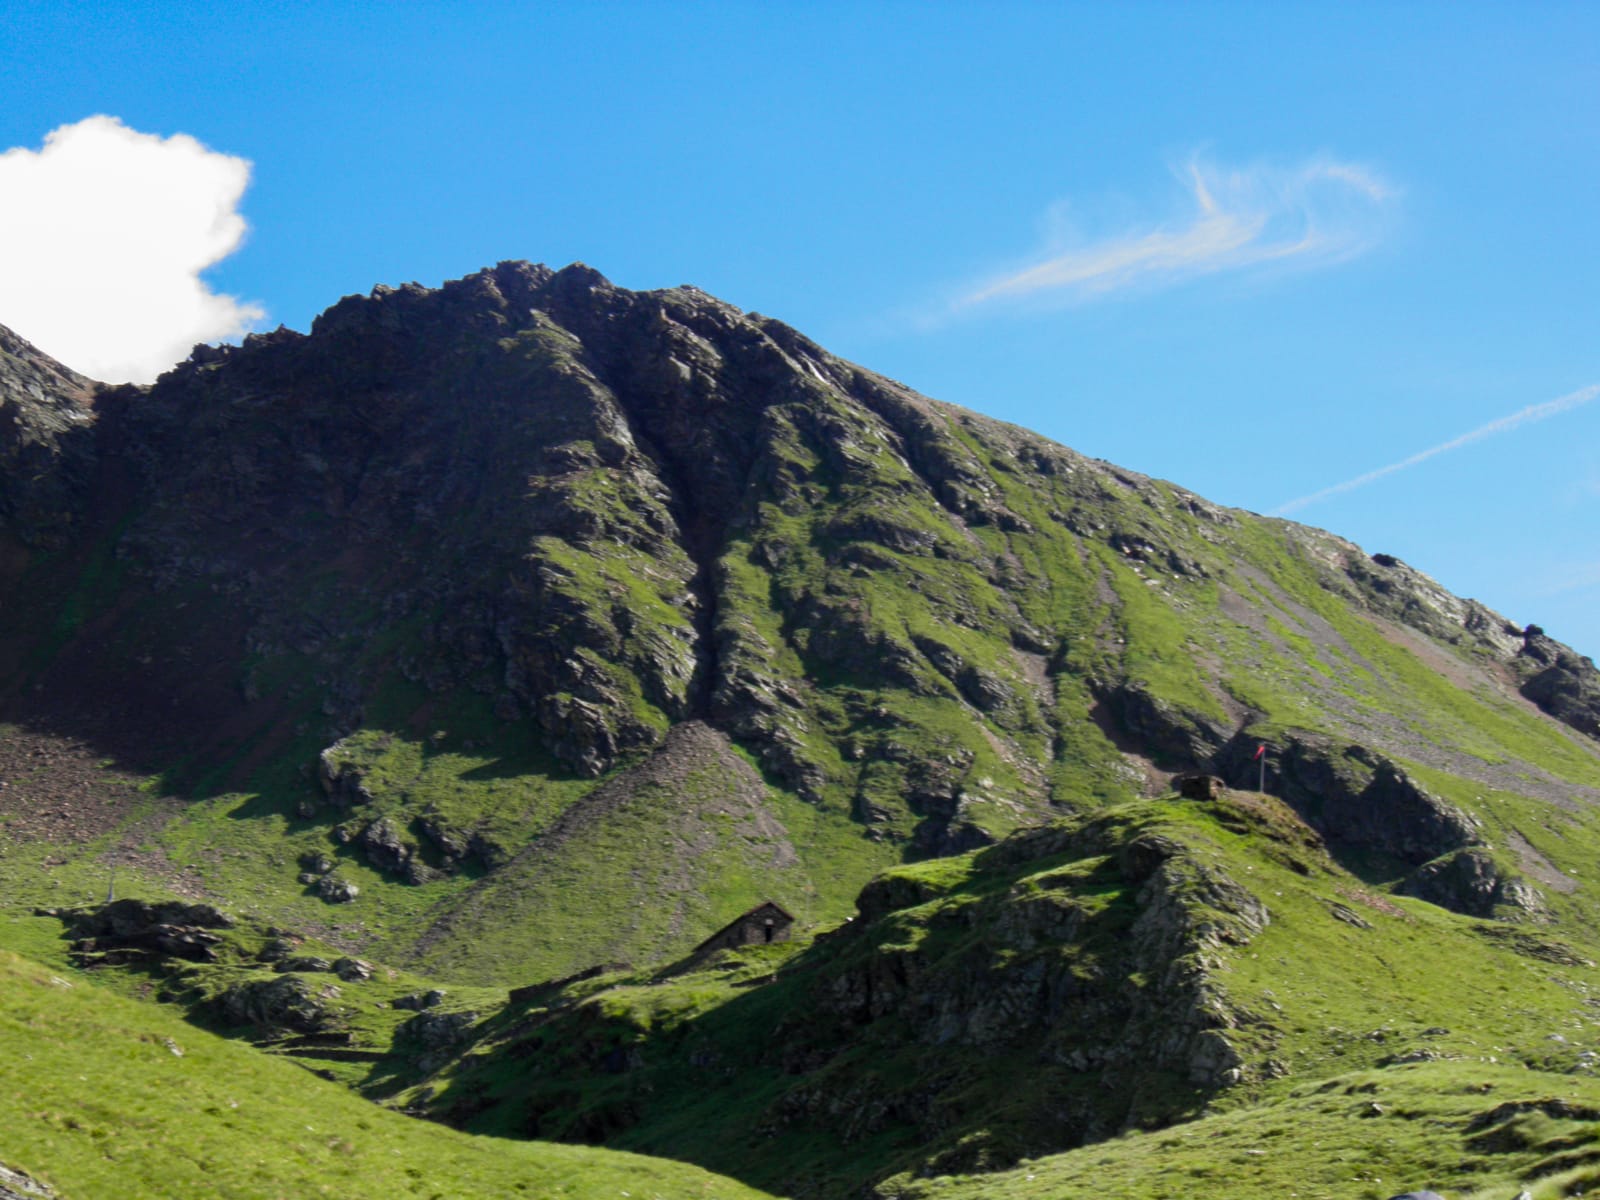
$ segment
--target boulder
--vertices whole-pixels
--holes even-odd
[[[342,807],[370,803],[374,797],[365,779],[363,768],[354,760],[345,742],[341,740],[323,750],[318,757],[316,768],[317,777],[323,791],[330,800]]]
[[[400,1010],[421,1011],[432,1008],[442,1003],[445,998],[445,993],[437,989],[433,989],[426,992],[419,992],[396,998],[391,1001],[391,1007]]]
[[[317,880],[314,886],[317,894],[330,903],[347,903],[352,901],[359,895],[360,889],[356,884],[335,875],[328,875]]]
[[[401,1024],[396,1031],[396,1040],[410,1043],[427,1051],[436,1051],[454,1046],[465,1040],[468,1032],[480,1015],[471,1011],[458,1011],[449,1013],[422,1012]]]
[[[299,975],[287,974],[276,978],[250,981],[228,988],[218,999],[224,1017],[232,1023],[307,1034],[327,1031],[333,1019],[320,996],[313,989],[312,985]]]
[[[356,840],[371,865],[380,870],[403,874],[414,856],[415,848],[402,837],[391,819],[384,817],[372,822],[366,826]]]
[[[333,968],[328,959],[316,956],[290,956],[276,962],[275,970],[280,973],[294,972],[311,973],[330,972]]]

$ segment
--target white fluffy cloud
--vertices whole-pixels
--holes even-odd
[[[952,311],[1046,294],[1081,300],[1140,286],[1161,286],[1197,276],[1269,264],[1327,265],[1359,254],[1374,243],[1395,191],[1367,167],[1320,158],[1291,169],[1260,166],[1227,169],[1196,158],[1179,171],[1187,211],[1172,219],[1066,245],[1050,246],[1025,264],[968,289],[951,304]]]
[[[250,179],[249,161],[213,151],[187,134],[162,137],[133,130],[114,117],[99,115],[51,131],[39,151],[18,147],[0,154],[0,321],[73,369],[101,380],[147,382],[187,355],[194,344],[238,336],[265,317],[261,308],[212,291],[200,274],[239,247],[248,229],[237,208]]]

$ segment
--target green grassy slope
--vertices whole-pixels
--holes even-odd
[[[1588,1077],[1530,1075],[1524,1068],[1481,1062],[1421,1063],[1375,1071],[1357,1071],[1287,1090],[1277,1102],[1224,1112],[1163,1131],[1131,1133],[1065,1154],[1033,1160],[992,1176],[889,1180],[877,1192],[886,1200],[1180,1200],[1206,1193],[1247,1199],[1295,1196],[1303,1200],[1383,1200],[1402,1191],[1430,1189],[1455,1200],[1508,1200],[1527,1192],[1536,1200],[1582,1195],[1600,1182],[1600,1082]]]
[[[682,1156],[775,1190],[833,1197],[878,1180],[881,1194],[1078,1195],[1065,1181],[1093,1161],[1131,1198],[1171,1176],[1176,1196],[1200,1179],[1240,1181],[1237,1196],[1268,1198],[1290,1168],[1252,1161],[1268,1135],[1300,1146],[1299,1122],[1311,1127],[1307,1170],[1321,1186],[1404,1169],[1457,1189],[1483,1173],[1509,1179],[1551,1155],[1554,1137],[1585,1145],[1595,1120],[1600,944],[1589,921],[1520,925],[1472,919],[1383,891],[1342,869],[1305,825],[1278,802],[1238,794],[1219,802],[1135,801],[1014,837],[987,851],[892,870],[863,892],[861,918],[811,945],[752,948],[690,972],[603,977],[514,1004],[480,1028],[478,1042],[415,1097],[436,1113],[478,1131],[569,1138]],[[1486,1113],[1511,1099],[1565,1098],[1586,1111],[1544,1136],[1493,1133]],[[988,1172],[1065,1150],[1036,1190],[1022,1174]],[[1357,1108],[1375,1098],[1387,1121],[1353,1130]],[[1120,1129],[1156,1129],[1195,1118],[1163,1137],[1114,1138]],[[1156,1145],[1180,1147],[1170,1166],[1144,1159]]]
[[[694,1167],[586,1148],[508,1143],[475,1138],[384,1111],[289,1064],[202,1032],[160,1009],[112,994],[75,975],[67,977],[0,950],[0,1057],[7,1065],[8,1084],[0,1096],[0,1152],[6,1164],[54,1186],[66,1200],[94,1197],[449,1197],[514,1196],[755,1197],[762,1194]]]

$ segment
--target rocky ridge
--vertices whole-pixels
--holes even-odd
[[[92,465],[92,399],[96,384],[57,363],[11,331],[0,326],[0,530],[32,547],[59,546],[80,514],[87,477]]]

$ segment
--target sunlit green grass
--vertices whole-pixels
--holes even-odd
[[[658,1197],[666,1199],[759,1197],[760,1193],[692,1166],[587,1148],[475,1138],[383,1110],[290,1064],[202,1032],[160,1007],[142,1005],[0,950],[0,1060],[6,1064],[7,1084],[0,1092],[0,1161],[56,1186],[68,1200],[108,1197],[280,1198],[297,1196],[474,1198],[489,1196]]]

